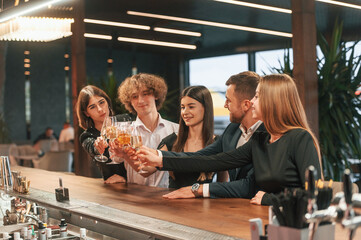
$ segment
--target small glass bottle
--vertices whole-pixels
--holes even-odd
[[[2,239],[6,240],[9,239],[10,239],[9,233],[7,232],[3,232],[2,235]]]
[[[27,227],[23,227],[21,230],[21,235],[23,239],[27,239],[28,229]]]
[[[87,239],[86,234],[86,229],[84,228],[80,228],[80,239],[82,240],[86,240]]]
[[[59,224],[60,232],[60,237],[62,238],[67,237],[67,222],[66,224],[65,219],[61,219],[61,223]]]
[[[28,229],[27,231],[27,235],[26,239],[29,240],[33,239],[32,238],[33,230],[32,229]]]
[[[41,222],[39,222],[38,231],[38,239],[41,240],[46,240],[46,228],[45,228],[43,223]]]
[[[46,228],[46,237],[48,240],[52,239],[52,229],[50,228]]]
[[[21,239],[20,236],[20,232],[14,232],[13,237],[14,240],[20,240]]]

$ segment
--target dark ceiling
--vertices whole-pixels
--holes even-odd
[[[275,12],[230,4],[211,0],[85,0],[85,18],[145,25],[153,27],[161,27],[200,32],[202,37],[192,37],[159,32],[133,29],[120,27],[113,27],[86,23],[86,32],[116,36],[140,38],[146,39],[197,45],[197,50],[178,50],[166,47],[147,46],[112,41],[113,47],[118,48],[127,48],[131,46],[150,51],[181,51],[189,58],[197,57],[210,56],[264,49],[282,48],[292,46],[290,38],[230,29],[145,17],[128,15],[126,11],[134,11],[201,20],[224,23],[284,32],[291,33],[291,14]],[[316,1],[316,18],[317,28],[322,32],[330,32],[337,17],[343,21],[345,37],[349,40],[361,39],[361,10],[338,6]],[[283,8],[291,9],[291,0],[246,0],[249,2]],[[110,41],[102,40],[87,39],[87,43],[108,46]],[[360,1],[352,0],[341,0],[348,3],[360,4]],[[71,5],[72,1],[68,1],[67,6]]]

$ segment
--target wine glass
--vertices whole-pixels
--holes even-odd
[[[131,122],[121,122],[118,124],[117,133],[117,137],[119,144],[119,146],[123,148],[128,147],[131,145],[131,133],[132,129],[131,126]]]
[[[105,140],[107,139],[107,129],[108,127],[111,123],[110,117],[108,116],[104,119],[100,135],[101,138]],[[100,155],[96,155],[94,158],[96,161],[101,162],[107,162],[108,160],[108,158],[102,154],[104,153],[103,151]]]
[[[118,141],[119,147],[121,147],[123,148],[130,145],[130,122],[116,122],[118,121],[114,122],[115,132],[115,136],[112,136],[112,138],[113,139],[109,140],[114,142],[115,139],[119,140]],[[112,161],[106,164],[119,164],[119,162],[117,162],[112,159],[111,159]]]
[[[142,145],[142,138],[136,128],[135,126],[132,132],[131,139],[131,147],[136,151],[138,151]],[[148,173],[147,171],[143,170],[143,164],[140,164],[141,169],[137,172],[140,173]],[[138,160],[139,162],[139,159]]]

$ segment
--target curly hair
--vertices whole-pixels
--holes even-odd
[[[127,78],[121,83],[118,89],[118,98],[128,111],[134,114],[137,114],[131,103],[131,96],[136,92],[138,92],[141,86],[145,86],[154,96],[156,100],[156,106],[158,111],[161,108],[165,100],[167,93],[168,88],[165,80],[161,77],[156,75],[144,73],[140,73]]]

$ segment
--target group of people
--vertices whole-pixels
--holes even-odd
[[[136,152],[120,147],[116,140],[110,144],[99,136],[105,117],[113,115],[112,104],[109,97],[100,89],[91,85],[85,87],[80,91],[76,107],[80,126],[85,130],[79,138],[84,149],[92,156],[103,154],[111,159],[105,163],[97,162],[106,183],[128,182],[150,186],[175,188],[179,189],[163,196],[167,198],[220,197],[238,197],[251,199],[251,203],[269,205],[273,194],[281,191],[287,187],[304,187],[305,179],[305,169],[312,164],[317,170],[318,177],[322,178],[319,145],[308,125],[304,109],[300,100],[294,80],[287,75],[277,74],[261,77],[253,72],[247,71],[231,76],[227,81],[226,101],[224,107],[229,110],[231,122],[220,137],[213,134],[213,105],[210,91],[203,86],[191,86],[183,90],[180,99],[181,116],[178,124],[163,119],[158,112],[166,98],[167,86],[163,78],[150,74],[141,73],[125,79],[118,88],[118,98],[128,111],[137,116],[133,124],[142,137],[143,147]],[[129,121],[129,116],[123,114],[116,117],[121,121]],[[115,161],[119,164],[108,164]],[[138,172],[141,168],[147,171]]]

